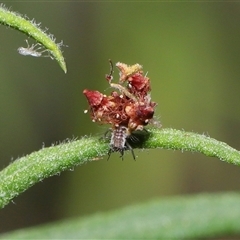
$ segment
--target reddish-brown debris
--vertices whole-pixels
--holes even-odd
[[[98,91],[94,91],[85,89],[83,92],[87,99],[90,107],[92,120],[101,124],[111,124],[113,129],[117,127],[122,126],[126,127],[130,133],[135,130],[142,130],[144,126],[146,126],[153,117],[154,113],[154,109],[157,104],[151,101],[150,92],[151,89],[150,84],[150,79],[143,75],[142,66],[138,64],[133,65],[129,66],[123,63],[117,63],[116,66],[120,71],[120,75],[119,84],[111,83],[112,79],[111,74],[106,77],[111,87],[119,91],[114,91],[108,96],[103,94]]]

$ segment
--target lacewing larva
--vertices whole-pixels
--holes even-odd
[[[119,70],[119,83],[112,83],[113,77],[113,64],[111,60],[109,60],[110,66],[110,73],[105,75],[105,78],[114,90],[108,95],[102,93],[98,91],[85,89],[83,93],[86,97],[88,101],[90,110],[90,114],[92,121],[101,124],[108,124],[111,126],[109,131],[111,134],[109,138],[110,140],[109,145],[108,160],[112,152],[119,152],[122,159],[125,151],[130,150],[135,161],[135,157],[131,143],[139,138],[135,135],[135,131],[146,131],[145,126],[152,122],[156,105],[158,103],[151,101],[150,90],[151,92],[150,79],[143,73],[142,66],[139,64],[129,65],[119,62],[115,65]],[[87,113],[86,109],[83,113]]]
[[[110,157],[112,152],[120,152],[120,156],[122,159],[123,160],[124,151],[129,150],[131,151],[134,161],[136,158],[134,152],[131,146],[128,141],[129,138],[131,138],[131,134],[126,126],[119,126],[114,129],[109,130],[111,131],[110,147],[108,153],[108,160]]]

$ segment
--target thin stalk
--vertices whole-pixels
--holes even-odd
[[[2,4],[0,4],[0,24],[2,24],[18,30],[24,33],[34,39],[39,43],[43,45],[46,49],[48,49],[51,54],[57,61],[65,73],[67,72],[66,64],[63,57],[61,49],[60,49],[63,44],[62,42],[58,43],[55,42],[55,39],[52,34],[47,34],[45,29],[44,31],[40,28],[40,24],[36,23],[34,19],[32,20],[27,19],[27,17],[23,16],[20,14],[9,10]]]

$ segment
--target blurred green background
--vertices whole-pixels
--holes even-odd
[[[240,79],[240,3],[154,2],[96,2],[92,3],[80,2],[29,2],[7,1],[6,6],[42,23],[43,28],[47,27],[56,38],[58,43],[62,40],[68,47],[63,48],[69,72],[65,75],[56,62],[48,58],[23,57],[17,53],[17,48],[25,45],[26,35],[5,26],[0,26],[1,43],[0,48],[0,130],[1,134],[0,155],[0,164],[1,170],[17,158],[40,149],[44,143],[46,147],[63,139],[92,134],[103,134],[107,127],[92,123],[89,116],[82,112],[88,107],[87,102],[81,91],[85,88],[102,91],[107,91],[109,87],[104,77],[109,71],[108,58],[129,64],[141,63],[152,82],[152,100],[158,102],[156,115],[160,120],[163,126],[206,134],[240,149],[240,114],[238,110]],[[115,152],[107,162],[107,157],[99,161],[95,161],[43,181],[22,194],[0,212],[0,232],[43,223],[74,216],[82,216],[96,212],[109,210],[159,197],[205,192],[228,191],[238,191],[240,187],[240,168],[222,162],[196,153],[160,150],[134,150],[138,161],[133,161],[131,154],[127,153],[123,162]],[[115,80],[119,76],[115,68]]]

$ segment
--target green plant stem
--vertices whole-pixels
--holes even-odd
[[[65,170],[71,169],[78,165],[82,164],[89,161],[98,160],[108,153],[109,146],[109,142],[103,141],[95,137],[85,137],[79,140],[68,141],[64,143],[39,150],[17,160],[12,163],[0,172],[0,209],[8,203],[15,197],[36,183],[43,180],[45,178],[58,174]],[[186,151],[199,152],[204,154],[207,156],[217,157],[223,161],[237,165],[240,165],[240,152],[223,143],[204,135],[172,129],[149,129],[149,137],[143,142],[139,143],[139,148],[147,148],[152,149],[157,148],[179,150]]]
[[[191,132],[187,132],[179,130],[173,129],[151,129],[151,137],[144,143],[143,148],[159,148],[178,150],[185,151],[198,152],[203,154],[209,157],[216,157],[223,161],[236,165],[240,166],[240,152],[237,150],[231,147],[225,143],[209,137],[203,134],[202,135]]]
[[[56,43],[54,38],[52,34],[46,34],[45,31],[40,28],[40,24],[38,24],[33,20],[29,20],[19,14],[9,10],[1,4],[0,5],[0,24],[2,24],[18,30],[26,34],[34,39],[38,42],[45,46],[58,62],[61,67],[64,71],[66,73],[67,71],[66,64],[63,57],[60,47],[62,46],[62,43]]]
[[[107,150],[107,146],[99,142],[98,138],[89,137],[91,138],[83,138],[77,141],[70,141],[60,144],[56,146],[45,148],[16,160],[7,167],[0,172],[0,208],[4,207],[10,200],[36,183],[48,177],[59,174],[63,171],[66,170],[72,169],[76,166],[84,163],[87,161],[93,160],[97,157],[103,156]]]

